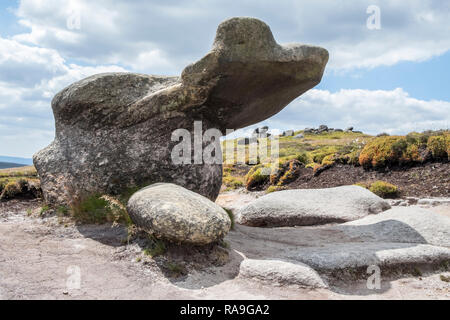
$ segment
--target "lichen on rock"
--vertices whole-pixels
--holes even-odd
[[[186,243],[198,245],[205,245],[222,239],[228,232],[231,226],[230,218],[225,210],[208,199],[200,195],[179,186],[167,183],[157,183],[144,188],[135,193],[129,200],[127,206],[127,210],[132,220],[136,226],[153,235],[159,238],[178,243]]]

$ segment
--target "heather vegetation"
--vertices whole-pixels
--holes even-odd
[[[438,131],[426,131],[421,133],[413,132],[405,136],[391,136],[384,134],[373,136],[358,132],[347,131],[329,132],[324,132],[317,134],[300,131],[295,132],[293,136],[279,138],[279,165],[277,173],[266,174],[273,169],[271,164],[261,163],[258,157],[256,163],[251,163],[249,157],[249,146],[245,146],[246,150],[245,163],[240,163],[236,165],[228,164],[224,167],[223,178],[224,184],[227,190],[238,188],[244,186],[249,190],[258,190],[265,189],[269,192],[280,190],[299,176],[301,168],[309,168],[312,175],[316,175],[338,163],[347,165],[360,166],[367,170],[383,170],[394,167],[408,167],[423,164],[430,161],[447,162],[450,157],[450,130],[442,130]],[[231,153],[224,149],[224,162]],[[236,145],[227,141],[225,147]],[[294,136],[302,134],[303,138],[299,139]],[[267,143],[270,149],[271,141],[267,138]],[[235,151],[234,159],[238,158]]]
[[[0,169],[0,200],[5,200],[12,199],[18,197],[30,197],[35,198],[41,196],[40,183],[36,171],[33,166],[29,166],[25,167],[22,167],[10,169]]]

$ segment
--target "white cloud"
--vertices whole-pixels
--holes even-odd
[[[104,72],[121,71],[128,71],[121,67],[115,66],[81,66],[74,64],[67,64],[56,50],[25,45],[13,40],[0,38],[0,150],[2,155],[23,156],[30,157],[33,153],[46,146],[53,139],[54,131],[54,122],[50,102],[55,94],[69,84],[91,75]]]
[[[65,72],[64,59],[55,50],[43,48],[27,46],[12,40],[0,38],[0,81],[7,82],[13,85],[19,84],[29,86],[33,86],[43,80],[46,80]]]
[[[214,36],[216,25],[230,16],[254,16],[268,22],[279,42],[304,42],[322,45],[330,51],[329,70],[351,70],[355,68],[371,68],[382,65],[392,65],[402,61],[421,61],[442,54],[450,49],[450,26],[448,22],[450,3],[438,0],[376,1],[381,13],[381,30],[369,30],[366,25],[368,6],[374,4],[373,0],[339,2],[334,0],[314,1],[246,1],[238,3],[218,0],[185,2],[181,1],[133,1],[117,0],[112,6],[110,1],[66,0],[50,0],[46,1],[22,0],[17,13],[25,26],[30,27],[30,32],[16,35],[15,39],[58,50],[64,57],[81,59],[96,64],[121,64],[139,72],[175,74],[180,72],[184,66],[200,57],[207,52]],[[69,30],[66,23],[74,11],[80,14],[80,30]],[[143,55],[156,56],[151,63],[140,63]]]
[[[92,1],[84,0],[21,0],[16,13],[22,25],[29,28],[28,32],[17,34],[8,39],[0,38],[0,153],[15,156],[29,156],[52,141],[54,128],[50,102],[55,93],[71,83],[96,73],[112,71],[131,71],[155,74],[179,74],[185,66],[201,57],[209,50],[218,24],[225,19],[234,16],[254,16],[268,23],[278,42],[302,42],[320,45],[330,50],[330,60],[327,70],[350,72],[350,76],[357,76],[356,69],[395,64],[402,61],[422,61],[450,50],[450,25],[448,21],[450,3],[441,1],[376,1],[381,10],[381,30],[367,30],[366,25],[366,9],[373,1],[265,1],[252,0],[236,2],[214,0],[174,1],[120,0],[112,2],[107,0]],[[323,123],[333,127],[352,126],[370,133],[404,133],[415,130],[449,128],[450,103],[443,101],[427,101],[415,99],[401,89],[390,91],[342,90],[334,93],[323,90],[311,90],[295,101],[279,114],[264,122],[274,130],[301,129],[307,126],[317,126]],[[80,13],[80,29],[68,27],[68,18]],[[240,131],[248,133],[259,124]]]

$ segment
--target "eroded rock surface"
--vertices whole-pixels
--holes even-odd
[[[412,206],[391,210],[343,225],[270,228],[259,228],[237,225],[227,236],[229,259],[225,265],[215,263],[209,257],[207,265],[203,259],[200,269],[196,263],[188,265],[188,274],[176,278],[163,272],[162,262],[185,255],[185,249],[180,249],[178,255],[151,257],[144,254],[141,240],[137,239],[124,242],[128,235],[126,226],[61,224],[61,217],[50,215],[40,216],[41,202],[34,200],[0,202],[0,299],[231,299],[439,299],[450,299],[450,286],[446,280],[450,275],[450,248],[444,246],[448,241],[449,208],[444,206],[425,209]],[[374,290],[367,287],[368,279],[373,273],[366,272],[370,265],[377,265],[381,271],[381,288]],[[80,289],[67,287],[68,272],[76,265],[82,270],[82,282]],[[430,236],[435,229],[441,234],[433,240]],[[317,283],[326,283],[329,288],[317,288]],[[422,224],[423,217],[428,221]],[[30,217],[29,208],[33,213]]]
[[[370,214],[376,214],[390,208],[390,205],[384,200],[364,188],[357,186],[342,186],[342,187],[319,189],[303,189],[279,191],[261,197],[248,204],[237,212],[236,221],[240,224],[259,227],[297,226],[306,225],[313,225],[337,222],[343,222],[350,221],[362,218]]]
[[[223,238],[230,231],[231,222],[225,210],[208,199],[202,196],[177,185],[165,183],[158,183],[142,189],[134,194],[129,200],[127,206],[127,210],[135,225],[151,234],[164,239],[179,243],[187,243],[201,245],[211,243]]]
[[[431,244],[437,246],[450,247],[450,218],[443,215],[434,214],[428,209],[417,207],[396,207],[376,215],[368,216],[362,219],[353,221],[336,226],[336,230],[341,230],[352,237],[363,237],[367,240],[372,238],[372,241],[389,242],[401,242]]]
[[[325,288],[327,285],[315,270],[303,263],[278,260],[266,260],[246,259],[241,263],[239,275],[244,278],[254,279],[272,284],[280,284],[297,285],[310,288]]]
[[[225,133],[225,129],[238,129],[267,119],[278,112],[294,99],[320,82],[328,57],[328,52],[322,48],[305,45],[292,45],[282,46],[276,43],[269,27],[260,20],[249,18],[233,18],[219,25],[212,50],[197,62],[186,67],[179,78],[128,73],[112,73],[95,75],[74,83],[57,94],[51,102],[56,124],[56,137],[52,144],[34,155],[34,163],[40,177],[45,198],[51,203],[65,203],[74,198],[93,193],[119,193],[134,185],[142,186],[157,182],[173,182],[214,200],[218,195],[221,184],[222,164],[174,164],[171,159],[171,150],[179,141],[171,141],[171,133],[178,128],[184,128],[193,134],[194,120],[202,121],[203,129],[216,128]],[[211,142],[204,140],[203,147]]]

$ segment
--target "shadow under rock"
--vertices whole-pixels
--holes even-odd
[[[154,257],[150,257],[161,272],[170,282],[179,287],[187,289],[199,289],[216,285],[222,282],[235,278],[239,272],[239,267],[242,257],[233,250],[222,247],[218,243],[202,246],[197,246],[184,244],[180,245],[164,241],[164,253],[161,253]],[[84,237],[92,239],[108,246],[117,247],[125,246],[129,243],[138,245],[142,252],[154,246],[148,234],[143,231],[137,231],[130,238],[128,235],[128,230],[126,226],[122,225],[103,224],[101,225],[77,225],[76,228]]]
[[[214,286],[237,277],[239,273],[239,266],[244,258],[233,250],[223,248],[215,244],[202,247],[192,247],[180,246],[174,247],[175,250],[168,249],[167,255],[155,258],[155,261],[162,272],[171,283],[176,286],[182,288],[195,290]],[[173,265],[182,267],[183,271],[173,270]]]
[[[118,247],[126,245],[126,240],[128,236],[128,232],[126,226],[122,225],[114,225],[110,223],[105,224],[97,225],[92,224],[80,225],[76,225],[77,230],[85,237],[113,247]]]

